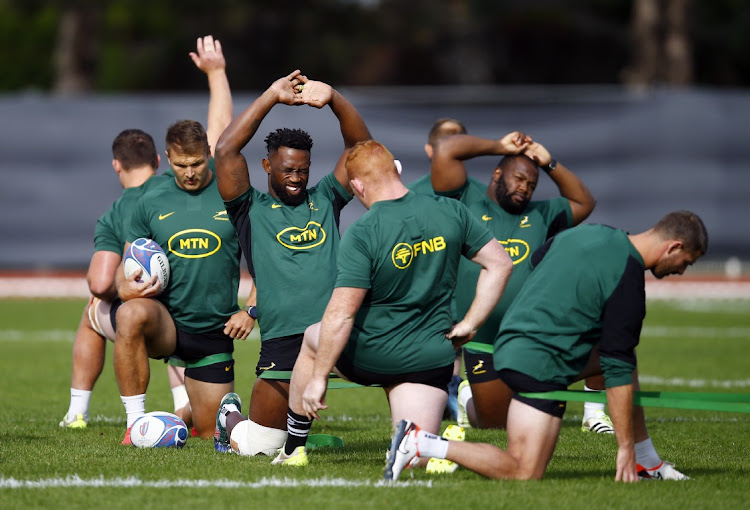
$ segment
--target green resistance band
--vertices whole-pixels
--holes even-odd
[[[493,354],[493,349],[494,349],[492,344],[487,344],[475,342],[469,342],[462,347],[468,349],[478,351],[484,353]]]
[[[689,392],[671,392],[635,391],[634,395],[633,404],[645,407],[656,407],[682,409],[746,413],[750,413],[750,394],[709,393]],[[521,393],[523,397],[569,401],[607,403],[606,392],[589,392],[578,390],[568,390],[537,393]]]
[[[172,357],[168,358],[168,363],[173,366],[191,368],[197,368],[217,363],[232,361],[233,357],[231,353],[218,353],[201,358],[193,362],[187,362],[177,357]]]

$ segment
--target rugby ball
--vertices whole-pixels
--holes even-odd
[[[148,413],[138,418],[133,424],[131,428],[130,436],[133,446],[140,448],[145,448],[168,447],[180,448],[184,446],[189,436],[189,431],[184,421],[180,418],[172,413],[155,411]]]
[[[143,270],[137,281],[141,282],[149,280],[155,273],[161,283],[162,290],[166,288],[169,282],[170,274],[170,268],[167,256],[163,249],[154,240],[143,238],[138,238],[130,244],[125,256],[124,263],[124,273],[127,278],[139,269]]]

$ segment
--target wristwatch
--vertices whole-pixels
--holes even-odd
[[[249,314],[251,318],[256,319],[257,319],[257,307],[253,305],[248,305],[250,306],[245,307],[245,311]]]
[[[557,165],[557,161],[555,159],[551,159],[550,163],[547,165],[543,167],[541,167],[545,172],[549,174],[551,172],[555,169]]]

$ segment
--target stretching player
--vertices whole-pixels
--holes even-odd
[[[503,157],[494,170],[489,185],[485,186],[468,177],[464,161],[481,155],[499,155],[505,140],[492,140],[466,135],[441,138],[436,144],[431,171],[432,184],[438,194],[456,198],[464,203],[476,217],[482,220],[511,256],[514,264],[514,270],[506,292],[491,316],[477,334],[473,345],[484,344],[489,352],[505,311],[518,293],[531,270],[530,255],[550,237],[565,229],[582,222],[593,211],[595,200],[583,182],[562,164],[554,161],[544,146],[529,139],[530,144],[523,154]],[[459,426],[473,425],[484,428],[504,428],[511,393],[492,368],[491,354],[471,345],[466,347],[464,356],[468,379],[460,388],[458,401]],[[474,265],[461,262],[459,270],[459,284],[456,290],[456,307],[459,314],[469,307],[473,296],[470,289],[478,274]],[[604,404],[585,403],[584,427],[599,432],[613,433],[610,420],[604,412]],[[561,197],[542,201],[531,201],[539,176],[538,167],[543,169],[559,189]],[[604,389],[604,382],[600,377],[586,381],[589,388]]]
[[[291,372],[299,352],[305,329],[320,320],[333,288],[339,240],[339,213],[352,197],[344,163],[351,147],[356,143],[370,138],[370,133],[356,108],[338,92],[325,83],[309,80],[296,71],[277,80],[239,116],[232,123],[222,135],[217,148],[216,159],[219,188],[257,285],[257,315],[261,331],[261,350],[247,420],[238,411],[226,425],[217,418],[216,451],[235,451],[244,455],[274,455],[286,439],[289,376],[273,372]],[[344,144],[344,150],[333,172],[323,177],[315,187],[308,188],[312,139],[303,130],[282,128],[271,132],[265,139],[268,155],[261,163],[268,176],[268,193],[251,186],[246,160],[240,152],[254,136],[266,116],[276,104],[308,105],[318,108],[329,106],[339,122]],[[240,401],[236,394],[228,394],[223,402],[240,412]]]
[[[254,325],[253,317],[237,307],[240,251],[235,232],[226,214],[212,170],[212,144],[232,119],[232,102],[228,81],[223,71],[209,77],[212,93],[208,118],[208,132],[196,121],[180,121],[170,127],[166,138],[167,156],[175,178],[146,193],[137,203],[128,235],[129,243],[139,237],[148,237],[160,244],[167,252],[171,270],[170,284],[163,292],[155,278],[143,283],[137,283],[138,271],[126,279],[121,268],[117,274],[117,288],[123,303],[116,312],[117,332],[114,353],[115,373],[127,416],[127,429],[123,444],[129,444],[131,424],[145,412],[145,393],[150,375],[148,358],[177,357],[186,363],[185,383],[191,406],[193,422],[200,436],[206,438],[212,436],[214,420],[222,395],[233,388],[234,372],[232,355],[234,339],[245,339]]]
[[[292,376],[287,443],[273,463],[298,466],[307,465],[305,445],[313,420],[323,408],[330,370],[360,384],[382,386],[388,399],[393,423],[408,417],[420,417],[429,431],[438,432],[447,396],[447,384],[452,375],[456,347],[470,340],[500,298],[512,270],[511,261],[480,221],[475,219],[464,206],[452,200],[410,192],[401,182],[391,153],[378,142],[368,141],[356,145],[347,158],[346,167],[353,190],[368,212],[351,226],[343,236],[338,261],[336,285],[321,323],[309,328]],[[476,298],[471,308],[457,324],[453,324],[451,300],[459,259],[464,256],[482,268],[476,287]]]
[[[69,408],[59,427],[84,428],[88,425],[88,410],[92,390],[103,369],[107,339],[114,341],[115,335],[110,314],[113,301],[118,301],[115,285],[115,272],[120,263],[130,224],[130,216],[135,203],[142,194],[156,185],[175,178],[170,169],[160,175],[155,175],[160,159],[151,135],[139,130],[125,130],[116,137],[112,147],[113,159],[112,164],[124,189],[122,195],[97,222],[94,239],[95,251],[90,262],[87,278],[91,297],[85,309],[74,340]],[[225,62],[219,42],[213,40],[212,36],[198,38],[196,52],[190,55],[196,66],[208,76],[211,101],[220,101],[223,94],[222,75],[225,75]],[[175,413],[191,425],[190,408],[184,384],[184,368],[169,364],[168,369],[169,381],[173,396]],[[209,133],[209,142],[213,147],[221,131]]]
[[[426,433],[410,421],[401,421],[395,429],[384,474],[386,480],[396,480],[402,470],[421,456],[449,459],[486,477],[509,479],[542,479],[559,436],[566,403],[562,401],[527,398],[519,393],[564,390],[573,382],[593,374],[605,374],[608,401],[618,445],[615,481],[634,482],[640,478],[683,480],[688,478],[658,456],[648,435],[642,406],[633,406],[633,392],[638,389],[635,352],[646,311],[644,271],[648,269],[658,278],[673,274],[681,274],[708,250],[708,237],[703,221],[690,211],[669,213],[648,231],[634,235],[603,225],[582,225],[559,234],[547,242],[532,256],[535,268],[507,312],[494,344],[494,367],[500,377],[514,392],[507,416],[507,451],[491,445],[451,441]]]
[[[432,160],[435,145],[438,139],[457,134],[466,134],[467,130],[463,123],[455,119],[449,118],[439,118],[431,127],[428,133],[427,143],[424,146],[425,153],[430,160]],[[446,406],[446,411],[443,417],[454,421],[458,419],[458,407],[457,403],[458,389],[463,380],[461,376],[462,355],[463,349],[457,349],[454,365],[453,375],[448,385],[448,400]],[[407,185],[407,188],[418,193],[434,194],[430,173],[429,173]]]

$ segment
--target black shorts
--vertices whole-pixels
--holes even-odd
[[[232,357],[234,342],[232,338],[224,334],[222,329],[204,333],[189,333],[176,328],[177,344],[173,355],[186,362],[185,376],[198,381],[213,383],[229,383],[234,381],[234,361]],[[215,362],[211,362],[212,357],[219,359]]]
[[[473,384],[488,382],[500,379],[499,374],[495,371],[493,363],[493,355],[489,353],[473,353],[464,349],[464,362],[466,369],[466,376],[470,383]]]
[[[387,387],[402,383],[412,383],[423,384],[435,387],[448,393],[447,387],[453,375],[453,363],[442,367],[421,371],[396,374],[387,374],[372,372],[355,366],[349,359],[342,355],[336,363],[336,367],[341,374],[352,382],[367,386],[377,385]]]
[[[116,313],[119,308],[124,302],[118,297],[112,301],[110,310],[109,314],[111,323],[114,331],[117,332]]]
[[[260,376],[263,372],[272,371],[292,371],[295,363],[300,351],[303,339],[303,334],[297,334],[288,336],[262,341],[258,364],[256,366],[256,376]],[[289,378],[280,380],[289,382]]]
[[[523,397],[518,393],[536,393],[566,390],[567,386],[562,384],[543,382],[537,380],[525,374],[511,370],[504,369],[499,372],[500,379],[511,388],[514,392],[513,398],[543,412],[561,419],[566,409],[566,402],[557,400],[539,399]]]

